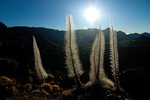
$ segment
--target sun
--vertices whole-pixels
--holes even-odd
[[[85,14],[84,15],[87,20],[92,23],[98,19],[99,17],[99,13],[98,9],[97,9],[93,7],[89,7],[89,8],[85,10]]]

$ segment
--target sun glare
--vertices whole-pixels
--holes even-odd
[[[95,7],[91,7],[85,10],[85,15],[84,15],[87,20],[92,23],[98,19],[99,17],[99,13],[98,9],[94,8]]]

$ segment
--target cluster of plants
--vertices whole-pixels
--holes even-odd
[[[7,77],[8,76],[0,76],[0,92],[1,94],[0,99],[3,100],[21,100],[19,99],[23,100],[27,99],[28,100],[42,100],[40,99],[49,100],[56,100],[60,99],[64,100],[63,99],[68,97],[68,95],[71,95],[71,91],[67,90],[65,90],[56,83],[58,82],[55,82],[52,78],[51,80],[47,79],[45,83],[41,82],[28,81],[27,83],[22,84],[16,81],[15,79]]]
[[[105,71],[104,61],[105,51],[105,37],[103,32],[100,27],[99,31],[98,31],[92,46],[90,57],[90,69],[89,73],[87,77],[89,77],[89,81],[87,83],[83,84],[81,79],[80,81],[80,77],[84,72],[80,59],[79,54],[78,47],[76,41],[76,35],[74,27],[72,15],[67,15],[67,29],[65,35],[65,60],[66,62],[67,74],[69,78],[74,79],[75,85],[74,87],[70,88],[64,88],[62,87],[53,80],[54,76],[52,74],[48,74],[44,68],[42,62],[39,48],[38,47],[35,37],[33,35],[33,44],[34,60],[35,70],[37,79],[37,83],[30,75],[26,84],[21,84],[13,79],[11,79],[5,76],[1,76],[0,79],[0,93],[1,93],[5,94],[0,98],[4,99],[7,97],[11,100],[10,98],[17,99],[28,99],[37,100],[41,98],[45,100],[71,100],[69,99],[78,100],[76,99],[83,100],[91,99],[100,100],[98,99],[105,100],[132,100],[125,91],[120,85],[119,72],[119,62],[117,42],[117,35],[113,28],[113,24],[111,22],[110,25],[110,33],[109,44],[110,54],[109,52],[110,58],[110,67],[112,74],[113,79],[110,79],[107,75]]]
[[[78,49],[76,41],[75,29],[74,28],[72,15],[68,15],[67,18],[67,29],[65,35],[65,47],[66,59],[66,63],[68,71],[68,76],[75,79],[76,85],[76,91],[80,91],[84,92],[85,91],[89,91],[90,95],[92,95],[92,98],[97,97],[94,99],[96,99],[101,95],[99,99],[108,100],[108,99],[113,100],[111,99],[118,100],[130,100],[132,99],[128,97],[127,93],[125,93],[124,89],[120,86],[119,73],[119,62],[117,42],[117,35],[115,31],[114,30],[112,22],[110,22],[110,32],[109,41],[110,47],[109,45],[110,51],[110,64],[112,75],[114,79],[114,81],[108,78],[105,72],[104,63],[105,45],[105,41],[104,34],[101,29],[101,26],[99,30],[100,31],[98,31],[92,46],[90,57],[90,68],[89,77],[90,81],[85,84],[82,84],[79,77],[83,74],[84,71],[83,71],[81,63],[79,57]]]

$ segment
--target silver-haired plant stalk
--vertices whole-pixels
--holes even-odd
[[[68,76],[73,78],[74,77],[75,79],[75,83],[76,81],[77,88],[81,88],[81,83],[79,77],[83,72],[81,63],[79,57],[77,45],[76,40],[76,36],[74,28],[72,15],[67,15],[67,21],[66,19],[67,29],[65,35],[65,46],[66,62],[68,72]]]
[[[106,76],[104,69],[104,65],[103,67],[104,63],[104,59],[105,45],[105,41],[104,34],[101,29],[101,28],[100,26],[100,30],[98,38],[99,38],[98,41],[98,47],[97,45],[98,49],[98,66],[97,64],[98,68],[98,70],[97,68],[98,72],[96,77],[100,79],[101,81],[101,78],[107,77]]]
[[[110,22],[110,62],[111,66],[110,64],[112,72],[112,73],[114,77],[116,88],[117,89],[121,88],[120,87],[119,82],[119,69],[118,54],[117,39],[117,35],[115,31],[114,30],[112,22]]]
[[[105,45],[104,41],[105,43],[104,39],[104,35],[102,31],[101,32],[101,27],[97,34],[93,44],[91,53],[90,57],[90,61],[91,65],[90,68],[91,68],[90,75],[90,80],[93,81],[97,81],[95,80],[99,81],[100,79],[100,69],[103,69],[103,65],[104,55],[105,48],[104,43]],[[105,74],[105,72],[102,73]]]
[[[104,59],[105,47],[105,43],[104,32],[103,34],[102,30],[100,26],[100,30],[99,30],[97,35],[96,36],[95,40],[93,44],[91,53],[90,58],[91,65],[90,68],[91,66],[90,76],[90,80],[94,82],[100,82],[103,88],[112,88],[114,87],[114,83],[109,79],[107,78],[105,73],[104,66]]]
[[[100,49],[99,54],[99,65],[98,63],[99,69],[98,68],[99,74],[99,79],[103,88],[115,89],[114,88],[114,82],[112,81],[108,78],[107,78],[104,68],[104,61],[105,47],[105,37],[103,32],[100,26],[100,30],[99,43],[99,51]]]
[[[38,48],[35,37],[33,35],[33,45],[34,57],[35,71],[36,69],[37,76],[39,80],[40,81],[46,82],[45,81],[45,80],[48,76],[48,75],[44,69],[42,63],[39,49]]]

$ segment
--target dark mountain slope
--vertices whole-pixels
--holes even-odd
[[[32,36],[35,36],[38,46],[40,50],[44,68],[48,71],[60,72],[64,72],[66,77],[65,63],[64,44],[64,35],[65,31],[61,31],[57,30],[43,28],[25,27],[8,27],[2,23],[0,23],[0,68],[1,68],[0,72],[0,76],[3,75],[25,80],[29,75],[29,71],[35,72],[34,71],[33,49],[32,44]],[[126,89],[126,91],[130,93],[134,98],[138,100],[142,100],[142,97],[146,97],[147,92],[142,92],[149,86],[150,74],[150,65],[149,61],[150,53],[150,33],[136,34],[130,34],[128,35],[121,31],[117,31],[118,41],[119,60],[120,70],[120,75],[121,83],[122,87]],[[85,72],[84,73],[81,80],[85,83],[88,79],[89,65],[90,67],[89,58],[90,52],[93,41],[98,30],[96,29],[90,29],[86,30],[76,30],[77,36],[77,44],[78,42],[80,56],[83,66]],[[106,41],[105,66],[106,72],[110,78],[112,78],[110,73],[109,58],[109,28],[104,30]]]

